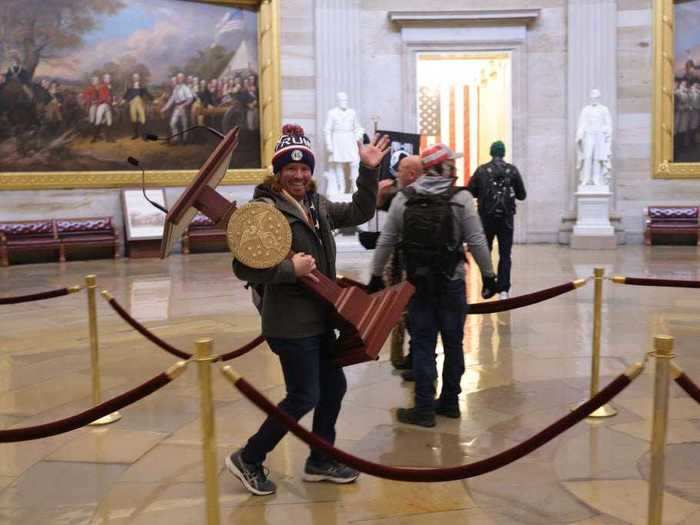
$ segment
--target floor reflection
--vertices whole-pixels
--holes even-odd
[[[357,484],[344,487],[304,484],[299,475],[309,449],[291,436],[270,456],[269,466],[281,490],[274,497],[252,498],[223,469],[220,474],[222,516],[225,523],[277,523],[417,525],[437,523],[504,524],[576,523],[614,525],[644,521],[653,378],[653,365],[614,402],[620,414],[608,420],[578,425],[551,443],[506,468],[469,481],[431,485],[388,482],[363,476]],[[349,390],[338,425],[339,446],[370,460],[392,465],[423,467],[451,466],[482,459],[520,443],[564,415],[587,394],[589,388],[593,292],[591,285],[551,300],[511,312],[467,316],[464,345],[465,365],[460,402],[462,419],[439,418],[434,430],[397,424],[392,409],[412,402],[412,386],[393,373],[385,347],[378,361],[347,368]],[[83,429],[51,439],[0,446],[0,522],[14,525],[30,523],[113,524],[202,524],[204,505],[199,445],[201,441],[197,375],[190,371],[164,389],[122,411],[123,420],[103,429]],[[159,260],[90,261],[0,268],[0,296],[28,293],[82,282],[85,274],[97,273],[99,289],[106,288],[140,321],[177,348],[191,352],[195,339],[211,335],[219,353],[239,346],[259,334],[259,318],[242,283],[233,278],[227,254],[205,254]],[[0,425],[5,428],[38,424],[72,415],[90,406],[90,363],[85,296],[78,294],[49,301],[0,308]],[[700,358],[697,353],[699,300],[695,290],[622,286],[605,281],[601,368],[601,386],[649,350],[651,337],[662,332],[675,336],[677,363],[700,383]],[[589,275],[595,266],[604,266],[607,274],[699,279],[697,248],[625,246],[610,252],[575,252],[559,246],[515,246],[513,257],[513,295],[520,295]],[[700,451],[700,407],[672,385],[667,462],[668,523],[700,523],[700,486],[693,469]],[[98,304],[103,400],[119,394],[169,367],[175,360],[134,332],[101,299]],[[241,445],[264,417],[215,373],[214,392],[220,457]],[[234,362],[240,373],[277,403],[283,395],[283,379],[275,356],[264,346]],[[362,281],[368,280],[367,254],[339,254],[339,272]],[[471,264],[467,276],[468,302],[479,302],[481,278]]]

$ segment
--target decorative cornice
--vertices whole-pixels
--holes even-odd
[[[531,9],[509,9],[487,10],[454,10],[410,11],[389,11],[388,16],[390,21],[400,27],[411,26],[455,25],[459,26],[482,25],[492,23],[525,25],[534,22],[539,16],[541,11],[538,7]]]

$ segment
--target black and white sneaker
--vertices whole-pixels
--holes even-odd
[[[302,478],[306,482],[315,482],[328,481],[333,483],[344,484],[354,482],[359,476],[359,472],[332,459],[322,463],[318,463],[307,460]]]
[[[242,450],[238,450],[225,458],[225,464],[227,468],[233,475],[239,479],[245,488],[253,494],[262,496],[272,494],[276,492],[276,486],[272,480],[268,477],[268,473],[262,464],[245,463],[241,456]]]

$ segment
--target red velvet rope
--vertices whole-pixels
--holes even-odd
[[[282,411],[242,378],[236,381],[235,385],[244,396],[307,444],[344,464],[373,476],[400,481],[417,482],[438,482],[460,480],[491,472],[527,455],[584,419],[591,413],[611,400],[632,382],[630,378],[622,373],[594,397],[531,438],[509,449],[491,457],[469,464],[455,467],[426,469],[393,467],[367,461],[336,448],[326,441],[302,427],[299,423]]]
[[[576,289],[574,282],[570,282],[561,285],[524,295],[503,300],[468,304],[468,314],[487,314],[506,311],[531,305],[553,298]],[[366,290],[366,285],[347,277],[343,277],[337,280],[338,284],[343,287],[356,286]]]
[[[0,430],[0,443],[17,442],[44,438],[71,431],[84,426],[105,416],[121,409],[151,394],[171,382],[171,378],[165,373],[161,373],[143,384],[127,392],[76,415],[60,420],[30,427]]]
[[[697,384],[684,373],[681,373],[681,375],[675,379],[675,382],[692,398],[698,403],[700,403],[700,389]]]
[[[645,286],[668,287],[693,288],[700,288],[700,281],[683,280],[661,279],[626,277],[624,284],[631,285]]]
[[[142,335],[157,346],[178,358],[186,360],[190,359],[192,355],[176,348],[163,340],[157,336],[132,317],[113,297],[107,299],[110,305],[121,318]],[[227,361],[241,356],[251,351],[265,341],[264,337],[261,335],[239,348],[218,357],[215,361]]]
[[[22,303],[58,297],[68,295],[71,291],[67,288],[62,288],[60,289],[21,296],[5,297],[0,298],[0,305],[5,305]]]
[[[506,311],[531,305],[553,298],[576,289],[574,282],[569,282],[564,284],[532,293],[503,300],[477,303],[468,305],[468,314],[487,314]]]
[[[133,318],[114,298],[109,298],[108,302],[118,315],[133,328],[147,339],[169,353],[181,359],[187,360],[193,356],[180,350],[179,350],[168,343],[164,341],[147,329],[140,323]]]

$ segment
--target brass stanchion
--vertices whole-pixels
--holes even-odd
[[[213,409],[212,383],[211,370],[213,341],[210,337],[196,340],[195,358],[197,362],[201,394],[201,411],[202,445],[206,492],[206,513],[208,525],[219,525],[220,521],[217,458],[215,424]]]
[[[594,313],[593,324],[592,347],[592,361],[590,391],[590,398],[594,397],[599,392],[601,342],[602,321],[603,285],[605,272],[604,268],[594,268]],[[618,413],[615,408],[610,404],[606,404],[593,412],[587,417],[594,418],[601,418],[614,416]]]
[[[590,388],[590,398],[592,398],[599,392],[601,341],[602,321],[603,286],[605,269],[597,266],[594,270],[594,298],[593,321],[592,348],[592,358]],[[589,414],[588,418],[603,418],[613,416],[617,414],[617,410],[610,404],[606,404]]]
[[[96,304],[96,276],[92,274],[85,276],[85,282],[87,293],[89,325],[89,333],[91,361],[92,405],[98,405],[101,401],[101,391],[99,361],[99,351]],[[90,423],[91,426],[100,426],[112,423],[121,419],[121,415],[118,411],[110,414]]]
[[[654,341],[655,373],[653,417],[651,441],[651,465],[648,504],[648,525],[661,525],[662,517],[664,482],[664,451],[666,443],[666,436],[669,401],[669,388],[671,373],[671,360],[673,356],[673,336],[655,336]]]

